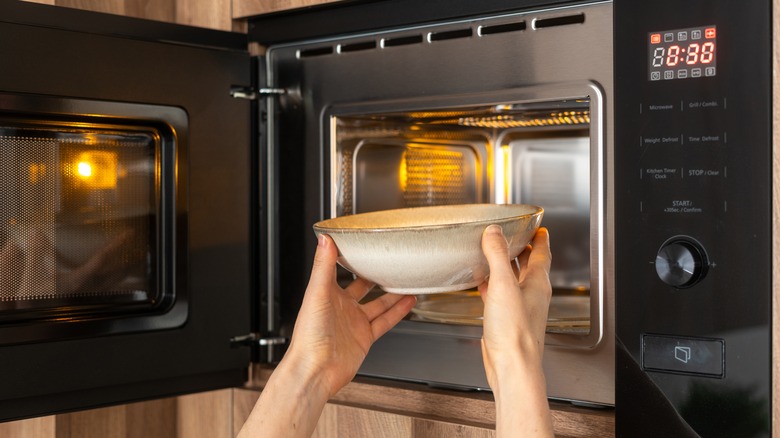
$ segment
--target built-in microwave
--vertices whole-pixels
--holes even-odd
[[[771,2],[575,2],[456,2],[448,9],[399,0],[343,3],[293,13],[252,18],[245,36],[32,5],[2,5],[0,53],[16,60],[0,73],[0,174],[4,186],[0,240],[9,269],[0,282],[0,375],[19,376],[0,389],[0,417],[7,419],[242,384],[251,361],[276,362],[282,355],[304,291],[316,243],[311,225],[325,218],[398,207],[474,203],[529,203],[543,206],[553,246],[552,295],[544,364],[550,398],[616,412],[618,436],[653,436],[684,433],[726,437],[733,428],[766,437],[772,433],[773,380],[772,115]],[[487,390],[480,350],[482,304],[475,290],[423,296],[409,316],[374,345],[359,374],[469,391]],[[262,56],[248,55],[247,42],[268,46]],[[740,405],[759,415],[733,414]]]

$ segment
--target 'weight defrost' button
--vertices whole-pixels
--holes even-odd
[[[645,334],[642,338],[642,369],[649,371],[655,371],[699,375],[722,378],[724,376],[725,344],[723,339],[696,338]]]

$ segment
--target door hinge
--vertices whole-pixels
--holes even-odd
[[[250,334],[232,337],[230,340],[231,347],[250,346],[263,346],[284,345],[288,342],[287,338],[268,336],[264,337],[257,333],[250,333]]]
[[[288,90],[283,88],[259,88],[240,86],[235,86],[231,88],[230,93],[231,97],[252,100],[257,100],[261,98],[268,97],[282,96],[288,94]]]

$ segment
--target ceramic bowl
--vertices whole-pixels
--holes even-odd
[[[475,287],[483,282],[490,270],[481,248],[482,233],[487,226],[494,224],[501,226],[509,244],[510,258],[514,258],[524,250],[539,226],[543,215],[542,207],[522,204],[505,205],[491,204],[468,204],[409,208],[372,212],[339,217],[316,223],[313,227],[316,234],[329,234],[339,249],[339,263],[356,275],[374,282],[385,291],[402,294],[422,294],[457,291]]]

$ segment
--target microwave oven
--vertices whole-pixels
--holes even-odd
[[[545,207],[554,258],[551,279],[554,289],[544,356],[549,398],[615,411],[619,437],[682,433],[727,436],[733,428],[768,437],[773,428],[773,293],[772,5],[767,1],[736,5],[732,2],[524,1],[455,2],[445,10],[402,0],[338,4],[297,13],[250,18],[247,36],[27,4],[3,4],[1,53],[13,60],[0,75],[0,174],[3,180],[0,290],[0,375],[8,376],[0,390],[0,415],[3,420],[243,384],[250,362],[276,362],[283,353],[305,286],[315,246],[311,224],[325,218],[395,207],[468,203],[535,203]],[[359,373],[462,390],[487,390],[481,362],[478,296],[467,290],[423,298],[409,316],[374,345]],[[263,55],[248,52],[247,42],[268,46]],[[742,406],[757,415],[739,415]]]

